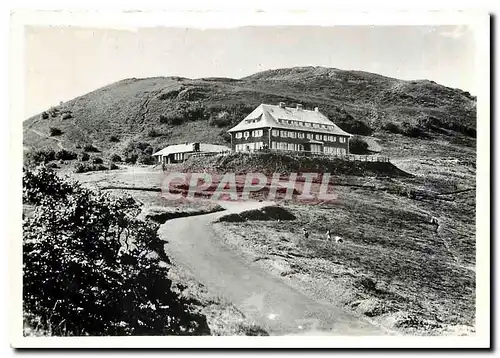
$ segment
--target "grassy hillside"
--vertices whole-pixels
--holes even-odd
[[[261,103],[275,103],[282,101],[291,104],[301,102],[307,109],[317,106],[335,122],[349,132],[385,138],[384,149],[398,148],[392,144],[404,138],[424,140],[437,140],[444,145],[449,145],[452,152],[457,148],[475,146],[476,113],[476,99],[467,92],[442,86],[430,81],[405,81],[369,73],[317,67],[302,67],[265,71],[240,79],[216,78],[189,79],[178,77],[133,78],[120,81],[69,101],[26,120],[24,124],[24,146],[26,150],[46,147],[78,150],[86,144],[92,144],[107,156],[113,153],[123,154],[130,141],[146,142],[155,150],[168,144],[189,141],[199,141],[223,144],[228,142],[227,129],[238,122]],[[59,134],[54,129],[58,129],[63,133]]]

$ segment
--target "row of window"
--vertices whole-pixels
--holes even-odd
[[[184,158],[184,153],[174,153],[174,160],[183,160]]]
[[[261,149],[263,148],[264,144],[263,142],[257,142],[253,143],[237,144],[235,146],[235,150],[238,151],[245,151]]]
[[[242,132],[238,132],[235,134],[235,138],[240,139],[243,137],[246,139],[250,137],[262,137],[263,135],[263,130],[261,129],[259,130],[248,131]]]
[[[347,154],[347,150],[344,148],[326,147],[324,147],[324,153],[328,154],[337,155],[345,155]]]
[[[276,137],[289,138],[297,138],[301,139],[303,138],[334,142],[336,142],[337,138],[336,136],[330,135],[316,134],[310,133],[296,132],[280,130],[272,130],[272,136]],[[345,137],[339,137],[339,143],[345,143]]]
[[[302,127],[329,129],[332,130],[334,129],[334,126],[329,125],[321,124],[306,122],[291,120],[282,119],[278,119],[278,122],[282,124],[293,125],[293,126]]]
[[[302,151],[304,150],[304,146],[301,144],[292,143],[280,142],[272,141],[271,144],[271,149],[287,150],[294,151]]]
[[[346,155],[347,153],[346,148],[338,148],[323,146],[319,144],[310,144],[310,152],[315,153],[322,153],[336,155]],[[279,150],[298,151],[304,151],[305,149],[303,144],[292,143],[272,141],[271,144],[271,149]],[[235,149],[237,152],[244,151],[252,151],[264,148],[264,142],[254,142],[256,143],[240,144],[236,144]]]
[[[315,134],[311,133],[297,132],[281,130],[273,129],[272,132],[272,136],[276,137],[289,138],[297,138],[301,139],[305,138],[313,140],[336,142],[338,137],[331,135]],[[248,131],[242,132],[238,132],[234,135],[236,139],[240,139],[244,137],[246,139],[250,137],[263,137],[263,130],[261,129],[259,130]],[[345,143],[346,139],[345,137],[339,137],[339,143]]]

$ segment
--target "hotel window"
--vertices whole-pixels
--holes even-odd
[[[336,136],[332,136],[332,141],[335,142],[336,142],[337,137]]]
[[[235,138],[239,139],[242,138],[242,132],[238,132],[235,134]]]
[[[286,138],[288,136],[286,134],[288,133],[285,131],[280,131],[280,137],[282,137]]]
[[[289,132],[291,138],[296,138],[297,134],[296,132]]]
[[[321,151],[321,145],[313,144],[311,144],[311,152],[316,153],[320,153]]]
[[[318,134],[316,134],[316,140],[322,140],[322,135]]]
[[[313,124],[313,127],[316,128],[320,128],[319,124]]]
[[[298,138],[302,139],[303,137],[304,139],[304,133],[300,132],[298,133],[297,134]]]
[[[252,132],[252,136],[255,137],[262,137],[263,133],[263,130],[256,130]]]
[[[307,133],[306,135],[307,139],[312,139],[313,137],[314,136],[310,133]]]
[[[345,137],[340,137],[339,140],[340,143],[345,143],[346,140]]]
[[[247,131],[245,131],[243,135],[246,140],[249,136],[249,132]]]
[[[272,130],[272,136],[278,137],[279,135],[279,131],[277,130]]]

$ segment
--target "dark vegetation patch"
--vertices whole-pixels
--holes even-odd
[[[79,160],[83,162],[88,161],[90,159],[90,155],[88,153],[84,152],[81,152],[79,156]]]
[[[112,156],[111,154],[110,160],[113,162],[121,162],[122,160],[121,156],[117,154],[113,154]]]
[[[349,149],[350,153],[355,154],[368,154],[369,152],[368,147],[369,147],[368,143],[358,136],[353,136],[349,141]]]
[[[41,167],[34,171],[25,170],[23,174],[23,202],[34,207],[23,222],[23,315],[25,322],[25,334],[45,334],[60,336],[157,335],[190,335],[211,334],[206,319],[193,307],[194,301],[183,298],[173,289],[171,281],[168,277],[169,259],[163,250],[164,243],[157,235],[158,226],[154,222],[137,219],[141,207],[131,197],[119,198],[86,189],[76,183],[63,180],[47,168]]]
[[[59,136],[63,134],[62,130],[56,127],[49,127],[49,135],[52,136]]]
[[[153,148],[150,143],[139,141],[133,141],[128,143],[124,150],[124,162],[132,164],[154,164],[156,159],[152,156],[153,152]]]
[[[98,148],[91,144],[86,144],[83,146],[83,150],[86,152],[100,152]]]
[[[245,211],[238,214],[229,214],[224,216],[219,219],[220,222],[235,222],[256,221],[283,220],[295,220],[296,218],[293,214],[284,208],[277,206],[265,206],[263,208]]]
[[[110,169],[111,168],[109,168],[103,164],[98,164],[82,163],[78,163],[75,167],[74,172],[77,173],[83,173],[95,171],[102,171]]]

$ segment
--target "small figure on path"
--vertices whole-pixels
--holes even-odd
[[[335,236],[335,242],[338,243],[343,243],[344,241],[344,239],[343,238],[339,236]]]
[[[304,237],[307,239],[309,238],[309,232],[304,228],[302,228]]]
[[[326,235],[327,240],[330,241],[332,240],[331,231],[329,230],[327,230]]]
[[[435,226],[435,232],[437,233],[439,230],[439,220],[435,217],[431,217],[431,224]]]

